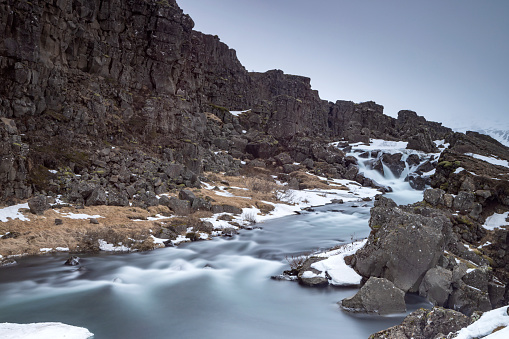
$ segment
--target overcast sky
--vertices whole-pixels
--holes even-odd
[[[400,109],[411,109],[430,120],[442,122],[448,127],[458,127],[475,121],[509,125],[509,0],[428,0],[424,1],[392,0],[177,0],[181,8],[194,19],[196,30],[209,34],[218,35],[222,41],[237,51],[237,56],[247,70],[261,72],[278,68],[287,73],[310,77],[312,88],[318,90],[321,98],[331,101],[348,100],[359,102],[373,100],[385,107],[384,113],[395,117]]]

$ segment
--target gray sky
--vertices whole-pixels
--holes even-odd
[[[430,120],[442,122],[448,127],[460,127],[474,122],[491,125],[509,124],[509,0],[430,0],[422,1],[400,0],[203,0],[177,0],[181,8],[194,19],[196,30],[209,34],[217,34],[222,41],[237,51],[237,56],[247,70],[262,72],[271,69],[280,69],[287,73],[311,77],[312,88],[318,90],[322,99],[333,101],[341,99],[357,102],[372,100],[384,106],[386,115],[396,116],[400,109],[411,109]]]

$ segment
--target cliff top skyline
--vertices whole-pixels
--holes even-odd
[[[205,3],[197,0],[178,0],[179,5],[196,23],[195,30],[219,36],[221,40],[237,51],[238,57],[247,70],[261,72],[271,69],[281,69],[286,73],[310,77],[313,89],[318,90],[322,99],[361,102],[373,100],[385,107],[384,113],[396,117],[399,110],[411,109],[431,120],[440,122],[449,127],[463,127],[466,121],[487,126],[509,124],[505,100],[509,87],[509,45],[505,42],[509,31],[509,23],[505,18],[509,12],[509,3],[502,1],[480,3],[475,1],[411,3],[391,0],[387,2],[369,1],[282,1],[210,0]]]

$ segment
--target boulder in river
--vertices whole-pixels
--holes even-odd
[[[341,307],[348,311],[368,313],[374,313],[382,315],[405,312],[406,311],[405,296],[405,292],[398,288],[391,282],[388,279],[371,277],[361,288],[356,295],[349,298],[346,298],[341,301]]]
[[[411,207],[398,206],[390,199],[381,196],[371,211],[371,217],[369,223],[372,230],[365,246],[356,253],[352,261],[353,268],[362,276],[366,278],[374,276],[388,279],[405,292],[417,292],[424,276],[429,269],[436,266],[450,239],[452,226],[451,222],[441,211],[424,207]]]

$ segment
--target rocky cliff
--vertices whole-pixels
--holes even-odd
[[[78,182],[92,182],[127,195],[126,188],[155,190],[157,177],[167,185],[196,185],[202,170],[236,171],[240,165],[240,160],[267,159],[286,151],[299,160],[324,161],[324,140],[345,138],[352,141],[361,141],[371,137],[414,140],[413,148],[432,148],[431,138],[443,138],[450,130],[407,111],[402,111],[397,119],[383,115],[383,107],[372,102],[357,104],[346,101],[328,102],[320,99],[317,92],[311,89],[309,78],[284,74],[278,70],[261,73],[248,73],[236,57],[236,53],[216,37],[193,31],[193,20],[183,13],[175,1],[136,0],[88,1],[43,0],[27,1],[0,0],[0,78],[3,84],[0,88],[1,145],[2,159],[0,177],[1,199],[24,199],[36,192],[69,193]],[[340,176],[346,171],[344,160],[332,172]],[[141,183],[131,177],[145,173]],[[229,112],[247,110],[238,116]],[[169,165],[178,166],[169,172]]]

